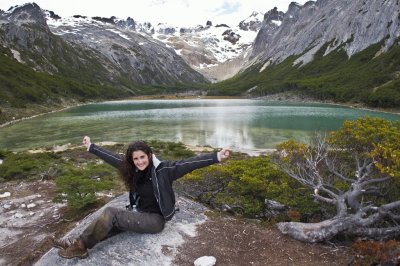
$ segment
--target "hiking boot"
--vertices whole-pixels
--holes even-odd
[[[71,245],[65,249],[60,249],[58,253],[59,255],[60,256],[67,259],[76,258],[82,259],[87,257],[88,255],[87,249],[82,241],[83,240],[77,239]]]
[[[65,249],[69,247],[74,241],[73,239],[69,238],[65,238],[59,239],[54,236],[53,235],[50,239],[54,247],[61,249]]]

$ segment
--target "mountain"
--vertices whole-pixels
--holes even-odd
[[[88,17],[77,15],[67,18],[60,18],[50,12],[46,12],[49,26],[51,31],[69,42],[95,49],[113,60],[118,56],[125,56],[127,51],[122,49],[118,54],[111,55],[108,46],[103,44],[113,38],[125,38],[125,49],[128,44],[134,46],[139,43],[137,50],[142,46],[148,46],[148,42],[158,44],[169,50],[173,49],[176,54],[174,60],[182,58],[189,66],[213,81],[222,80],[235,74],[240,68],[235,69],[223,67],[227,74],[222,74],[215,69],[225,62],[234,60],[246,52],[250,55],[250,48],[262,23],[263,15],[257,12],[253,13],[236,27],[231,27],[225,24],[214,25],[209,20],[204,26],[200,25],[193,27],[178,27],[164,23],[153,25],[147,22],[140,22],[129,17],[125,20],[113,16],[109,18],[99,17]],[[151,57],[147,63],[143,62],[142,67],[148,63],[156,66],[161,63],[155,58]],[[120,61],[131,61],[121,58]]]
[[[80,48],[71,46],[62,39],[52,34],[46,23],[46,19],[40,7],[33,3],[12,8],[6,12],[2,13],[0,17],[0,43],[3,49],[10,51],[14,59],[20,63],[30,67],[36,71],[49,73],[53,75],[58,74],[70,77],[78,77],[81,75],[84,80],[88,75],[82,75],[91,73],[91,80],[102,79],[108,72],[106,68],[99,62],[95,61],[96,55]]]
[[[239,74],[229,80],[213,85],[211,94],[220,94],[260,96],[286,91],[292,91],[319,99],[343,102],[352,102],[384,107],[400,107],[400,26],[400,4],[398,0],[320,0],[307,2],[303,5],[292,2],[286,13],[273,9],[266,13],[260,29],[252,47],[252,53],[246,65]]]
[[[106,81],[103,76],[108,72],[102,65],[91,59],[95,56],[81,49],[76,49],[58,37],[52,34],[49,29],[42,11],[35,3],[12,8],[5,12],[0,12],[0,89],[0,124],[20,115],[15,110],[10,108],[25,108],[27,104],[63,105],[64,101],[71,102],[77,100],[105,98],[127,97],[135,93],[128,88],[119,87],[111,88],[104,84],[98,84],[102,81]]]
[[[281,62],[291,55],[301,55],[295,63],[306,64],[312,60],[314,55],[329,41],[330,45],[325,49],[324,54],[328,54],[341,46],[349,57],[367,48],[371,45],[384,40],[382,51],[387,51],[395,42],[399,35],[399,1],[395,0],[352,0],[319,0],[306,2],[303,6],[293,2],[289,6],[288,11],[279,15],[275,9],[270,11],[266,15],[261,29],[254,43],[254,47],[252,56],[273,62]],[[273,22],[276,16],[280,17],[281,25],[274,27]]]
[[[0,71],[0,79],[6,89],[0,92],[0,104],[12,100],[18,103],[16,95],[24,95],[22,102],[39,101],[49,93],[54,101],[61,93],[66,99],[69,92],[84,101],[90,94],[100,97],[105,94],[112,98],[140,94],[174,92],[191,89],[205,91],[209,94],[220,95],[261,96],[289,91],[322,100],[332,100],[342,102],[351,102],[383,107],[400,107],[400,65],[399,30],[400,10],[398,0],[318,0],[306,2],[303,6],[292,1],[286,13],[275,8],[263,14],[255,12],[235,26],[223,24],[213,25],[212,20],[196,27],[176,27],[165,23],[154,25],[150,23],[137,21],[132,18],[122,19],[114,17],[87,17],[79,15],[63,18],[51,11],[43,11],[35,3],[14,7],[6,11],[0,11],[0,60],[4,67]],[[36,87],[34,91],[27,90],[27,85]],[[21,73],[18,78],[8,73]]]
[[[160,93],[184,92],[209,81],[205,77],[193,69],[171,48],[147,35],[134,31],[124,30],[110,21],[99,18],[88,19],[78,16],[72,20],[64,20],[53,12],[43,10],[35,3],[12,7],[6,11],[0,11],[0,88],[0,124],[13,119],[64,106],[74,102],[86,102],[90,100],[99,100],[124,98],[136,95]]]
[[[1,46],[10,50],[16,60],[36,70],[54,75],[59,75],[95,83],[132,88],[132,84],[139,85],[172,85],[180,83],[201,83],[207,81],[202,75],[192,69],[171,49],[149,37],[130,31],[123,31],[116,26],[100,19],[92,19],[76,18],[71,25],[68,20],[63,20],[51,11],[43,11],[36,3],[11,8],[7,11],[0,14]],[[53,26],[58,22],[58,26]]]
[[[0,84],[0,123],[38,112],[67,105],[73,102],[85,102],[89,100],[98,100],[124,98],[135,95],[169,93],[204,90],[205,86],[210,80],[215,81],[231,76],[240,70],[245,55],[250,56],[250,49],[262,20],[262,14],[254,13],[238,27],[232,28],[224,24],[213,26],[211,20],[205,25],[192,28],[179,28],[162,24],[154,26],[147,22],[138,22],[131,18],[126,19],[97,17],[91,18],[79,15],[63,18],[51,11],[42,10],[35,2],[23,5],[11,7],[8,11],[0,11]],[[31,113],[30,109],[36,110]]]
[[[125,20],[114,17],[107,18],[76,15],[72,17],[63,18],[51,11],[42,10],[34,3],[12,7],[8,11],[0,13],[0,21],[1,29],[4,33],[0,42],[2,46],[9,49],[16,60],[36,70],[73,78],[86,79],[90,82],[96,82],[102,84],[121,85],[125,87],[132,88],[131,84],[146,85],[186,83],[204,83],[208,81],[199,72],[205,75],[210,80],[217,81],[235,74],[241,67],[232,70],[225,65],[222,69],[227,73],[221,74],[215,69],[225,62],[229,62],[237,58],[243,58],[243,53],[250,54],[250,48],[258,30],[261,26],[262,14],[255,12],[233,29],[226,24],[214,25],[209,20],[205,26],[199,26],[192,28],[180,28],[163,24],[159,24],[154,26],[147,22],[139,22],[129,17]]]
[[[78,47],[96,54],[100,62],[105,65],[110,73],[122,73],[121,76],[136,84],[149,84],[153,85],[160,84],[193,83],[203,83],[208,81],[203,76],[188,66],[181,57],[176,54],[174,50],[166,46],[142,31],[136,31],[136,25],[133,19],[129,18],[125,21],[118,20],[114,17],[108,18],[96,17],[90,18],[78,15],[68,18],[58,18],[53,16],[51,12],[46,11],[47,22],[52,33],[73,46]]]
[[[231,77],[239,71],[246,57],[251,54],[251,46],[261,26],[264,15],[258,12],[253,12],[250,16],[242,21],[237,25],[233,27],[226,24],[221,24],[213,25],[212,21],[207,21],[205,26],[200,25],[193,28],[180,28],[164,24],[160,24],[154,27],[152,31],[152,36],[157,39],[163,42],[168,46],[173,47],[178,54],[192,67],[207,77],[212,81],[219,81]],[[233,67],[234,63],[239,67]]]

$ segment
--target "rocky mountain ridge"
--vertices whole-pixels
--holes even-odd
[[[15,59],[39,71],[81,79],[86,77],[90,81],[102,84],[106,83],[119,86],[123,85],[129,88],[130,84],[153,84],[202,83],[207,81],[203,76],[188,66],[174,51],[163,44],[151,38],[138,33],[118,30],[99,20],[92,20],[89,28],[84,19],[80,20],[73,29],[61,25],[55,30],[47,25],[49,18],[57,19],[57,15],[50,11],[44,12],[36,3],[11,8],[7,11],[0,14],[0,31],[4,34],[0,35],[0,44],[10,50]]]
[[[275,9],[266,13],[260,30],[252,46],[252,53],[248,60],[239,73],[229,80],[212,85],[211,93],[215,94],[234,95],[257,97],[290,91],[290,92],[324,101],[329,100],[356,105],[360,104],[375,107],[400,108],[400,1],[396,0],[318,0],[306,2],[303,6],[292,2],[287,12],[283,13]]]
[[[399,46],[399,31],[400,9],[398,0],[356,0],[319,0],[306,2],[303,6],[292,1],[286,14],[274,8],[263,15],[256,12],[233,28],[226,24],[213,25],[212,20],[203,25],[191,28],[176,27],[166,24],[153,25],[147,22],[139,22],[130,17],[126,19],[97,17],[90,18],[79,15],[63,19],[52,11],[40,12],[38,6],[34,4],[12,8],[7,11],[0,12],[0,42],[7,50],[5,54],[37,70],[72,77],[82,76],[96,81],[101,84],[121,85],[134,94],[140,94],[146,92],[137,88],[131,88],[132,84],[149,85],[187,83],[201,83],[222,81],[239,73],[238,80],[229,81],[209,87],[210,94],[249,95],[249,90],[258,96],[295,88],[302,88],[324,97],[331,97],[345,101],[358,94],[356,101],[371,102],[380,107],[383,95],[370,100],[367,86],[361,94],[352,92],[353,81],[332,80],[329,90],[335,90],[335,92],[319,92],[319,80],[308,81],[314,74],[305,74],[303,83],[297,84],[298,76],[289,82],[262,75],[270,66],[279,65],[292,55],[291,69],[290,73],[296,76],[301,67],[308,65],[313,68],[312,64],[315,58],[325,61],[337,59],[327,57],[337,53],[340,58],[343,50],[349,59],[369,49],[374,50],[374,58],[384,55],[394,46]],[[384,90],[393,91],[397,86],[387,83],[398,79],[400,69],[393,67],[389,64],[384,72],[376,72],[380,76],[368,83],[372,86],[374,93],[380,85],[391,85]],[[16,12],[33,5],[37,10],[30,15]],[[348,87],[345,93],[336,92],[343,85]],[[323,66],[320,71],[332,71],[332,68]],[[371,77],[370,71],[364,69],[364,75]],[[243,79],[242,73],[247,73],[249,78]],[[381,46],[376,52],[375,45]],[[390,102],[390,107],[398,104]],[[340,62],[347,63],[344,57]]]
[[[326,55],[339,48],[344,49],[349,57],[367,48],[373,44],[383,41],[382,52],[387,51],[398,39],[400,35],[400,8],[398,0],[333,0],[307,1],[303,6],[292,1],[286,13],[279,12],[275,9],[266,13],[260,30],[254,43],[251,57],[254,61],[272,63],[279,63],[292,55],[301,55],[294,64],[304,65],[312,61],[315,54],[325,44],[330,43],[323,52]],[[275,26],[272,22],[278,17],[281,22],[280,26]]]
[[[261,25],[263,14],[258,12],[254,12],[236,27],[231,27],[225,24],[213,25],[211,21],[207,21],[205,26],[199,25],[195,27],[178,27],[165,23],[161,23],[154,25],[148,22],[139,22],[130,17],[126,19],[120,19],[113,16],[109,18],[99,17],[89,17],[78,15],[72,17],[62,18],[47,10],[47,21],[53,33],[71,42],[78,43],[81,47],[86,45],[91,47],[98,46],[92,43],[104,42],[103,41],[110,38],[109,32],[104,32],[104,30],[110,31],[119,34],[133,45],[136,43],[144,43],[143,39],[147,39],[164,45],[168,48],[172,48],[187,64],[197,71],[205,75],[211,80],[217,81],[222,79],[220,75],[214,76],[209,74],[215,72],[215,68],[225,62],[241,58],[244,53],[250,54],[251,45]],[[81,41],[77,40],[80,35],[87,36],[89,35],[97,37],[85,38],[81,38]],[[127,36],[131,33],[141,37],[136,39]],[[232,76],[236,71],[231,71]]]

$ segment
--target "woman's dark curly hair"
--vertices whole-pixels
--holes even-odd
[[[151,169],[152,163],[152,151],[149,145],[143,141],[136,141],[136,142],[129,144],[128,148],[127,148],[124,160],[119,170],[122,178],[126,187],[131,191],[135,191],[138,174],[137,175],[138,170],[133,162],[133,152],[138,151],[143,151],[148,156],[149,160],[149,166]]]

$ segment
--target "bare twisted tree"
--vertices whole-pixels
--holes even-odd
[[[337,213],[329,219],[318,223],[283,222],[278,224],[280,231],[302,241],[315,242],[327,240],[339,234],[343,234],[381,239],[395,237],[400,235],[400,203],[398,190],[392,188],[399,186],[400,173],[399,169],[400,163],[398,158],[400,147],[400,123],[394,123],[380,119],[365,118],[350,122],[346,122],[342,128],[328,137],[318,136],[312,145],[301,144],[294,141],[288,141],[279,145],[275,160],[287,174],[312,190],[314,199],[320,202],[334,206]]]

